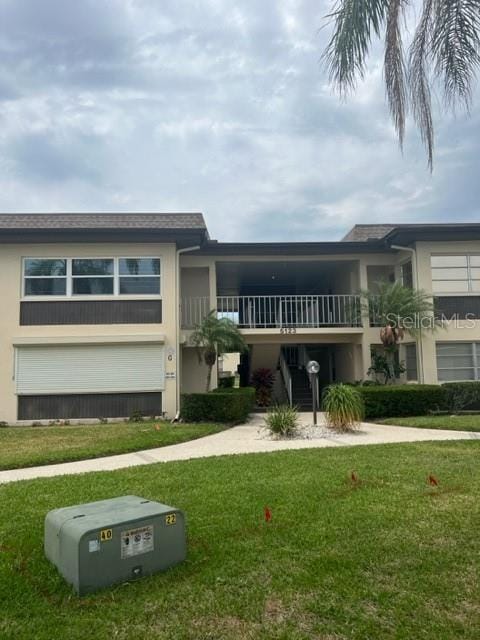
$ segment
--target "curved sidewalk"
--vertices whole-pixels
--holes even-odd
[[[247,424],[234,427],[221,432],[198,439],[174,445],[124,454],[73,462],[2,471],[0,473],[0,484],[19,480],[75,474],[98,471],[106,471],[148,464],[224,455],[300,449],[426,441],[480,439],[480,432],[470,432],[399,427],[367,423],[363,423],[357,432],[345,434],[327,434],[321,437],[309,439],[279,440],[268,440],[261,432],[264,417],[260,414],[255,414]],[[300,414],[302,424],[310,424],[311,414]]]

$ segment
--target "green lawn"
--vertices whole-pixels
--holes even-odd
[[[378,420],[379,423],[401,426],[435,429],[442,429],[466,431],[480,431],[480,415],[441,415],[439,416],[427,416],[392,418]]]
[[[480,441],[441,442],[295,451],[211,458],[141,467],[118,471],[30,481],[0,486],[0,637],[4,640],[43,640],[59,639],[134,640],[149,638],[168,640],[342,640],[437,640],[478,639],[480,624],[480,541],[479,530],[480,476],[479,471]],[[132,493],[177,506],[186,511],[188,526],[188,561],[172,570],[78,600],[42,555],[43,517],[51,508]],[[428,487],[425,477],[431,472],[438,478],[439,488]],[[264,504],[272,508],[273,522],[263,522]],[[357,471],[360,483],[354,486],[349,479],[351,470]]]
[[[226,427],[220,425],[206,424],[185,424],[173,425],[159,421],[155,422],[98,424],[92,425],[29,427],[10,427],[0,428],[0,470],[10,469],[92,458],[175,444],[218,432]],[[160,425],[157,430],[154,425]]]

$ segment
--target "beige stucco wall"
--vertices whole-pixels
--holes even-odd
[[[189,393],[204,392],[206,389],[207,367],[204,363],[199,361],[197,351],[194,347],[183,346],[181,353],[181,389],[182,393]],[[212,388],[216,387],[216,376],[212,376]]]
[[[122,336],[122,341],[131,338],[132,343],[143,336],[163,336],[166,351],[172,357],[166,359],[165,371],[175,374],[175,378],[166,378],[163,394],[163,410],[170,416],[174,416],[176,409],[177,360],[176,335],[176,252],[174,244],[89,244],[47,244],[3,245],[0,249],[0,289],[2,293],[2,311],[0,316],[0,419],[11,423],[17,419],[17,398],[15,394],[14,367],[14,341],[18,339],[41,340],[59,338],[74,342],[81,338],[86,340],[95,339],[100,342],[103,336],[108,341],[113,336]],[[68,325],[44,326],[19,326],[22,277],[22,257],[128,257],[161,257],[162,324]],[[87,300],[99,299],[94,296],[85,296]],[[106,300],[113,296],[105,296]],[[68,299],[64,297],[56,299]]]
[[[480,321],[471,322],[459,321],[457,325],[451,324],[447,327],[436,331],[423,334],[419,346],[423,371],[424,383],[438,383],[436,361],[436,341],[462,341],[471,342],[480,340]],[[432,290],[432,278],[430,260],[431,254],[474,253],[480,253],[480,241],[463,241],[461,242],[420,242],[416,243],[418,283],[419,288],[431,294]]]
[[[89,340],[110,340],[115,336],[124,340],[140,340],[150,336],[162,336],[170,357],[166,362],[166,372],[175,374],[175,378],[166,376],[163,410],[172,417],[177,409],[177,383],[183,391],[200,391],[204,389],[205,367],[198,364],[196,353],[188,344],[191,332],[178,329],[178,336],[182,343],[181,353],[177,354],[178,297],[209,297],[211,309],[216,306],[216,263],[224,261],[279,261],[279,256],[199,256],[189,252],[179,257],[180,273],[176,273],[176,252],[174,244],[72,244],[5,245],[0,248],[0,283],[3,304],[0,319],[0,420],[11,421],[16,420],[16,403],[14,373],[14,342],[24,339],[36,340],[61,339],[68,341]],[[159,256],[162,260],[162,283],[163,317],[161,324],[122,325],[90,325],[26,327],[19,327],[22,257],[66,257]],[[379,342],[378,328],[370,328],[365,317],[363,329],[342,328],[298,329],[294,335],[280,334],[278,329],[243,331],[248,343],[255,346],[264,345],[278,353],[279,344],[335,344],[338,379],[353,380],[364,377],[370,364],[370,346]],[[345,269],[339,269],[331,286],[339,293],[355,293],[371,284],[372,276],[393,265],[398,278],[400,263],[411,258],[410,251],[397,251],[389,253],[340,255],[281,256],[282,261],[346,262]],[[476,321],[473,327],[451,326],[431,334],[424,334],[418,344],[419,372],[424,382],[437,383],[435,348],[435,341],[480,341],[480,321]],[[416,248],[418,286],[431,294],[430,254],[435,253],[480,252],[480,241],[468,242],[417,243]],[[183,361],[181,369],[176,356],[181,354]],[[217,384],[215,370],[213,384]]]

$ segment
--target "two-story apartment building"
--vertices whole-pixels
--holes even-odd
[[[480,224],[416,225],[357,225],[340,242],[226,243],[210,240],[202,214],[0,214],[0,252],[2,307],[0,318],[0,420],[9,421],[122,417],[138,410],[145,414],[175,416],[179,409],[181,392],[204,390],[205,372],[190,341],[191,331],[210,310],[237,323],[250,348],[241,360],[240,373],[246,383],[255,367],[267,367],[276,371],[276,395],[292,402],[301,401],[308,383],[302,364],[313,357],[321,363],[321,383],[365,379],[373,348],[379,345],[379,333],[361,309],[359,291],[371,288],[381,279],[398,280],[431,293],[438,310],[457,320],[419,338],[405,337],[401,355],[407,366],[407,381],[433,383],[451,380],[472,380],[480,377]]]

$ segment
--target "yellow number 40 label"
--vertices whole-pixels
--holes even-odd
[[[100,531],[100,540],[103,542],[112,540],[113,534],[112,529],[105,529]]]
[[[166,525],[172,525],[176,524],[176,514],[174,513],[170,514],[168,514],[165,519]]]

